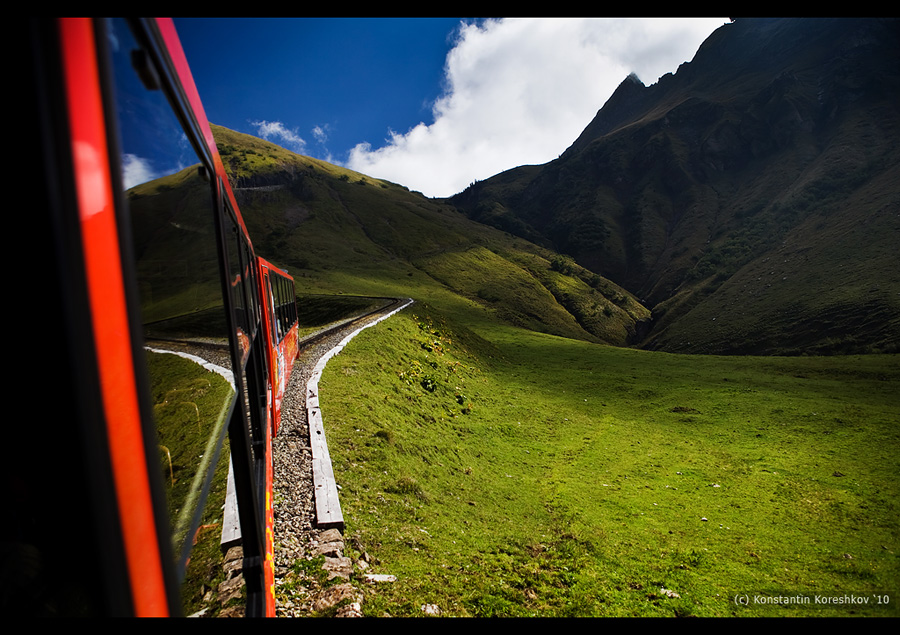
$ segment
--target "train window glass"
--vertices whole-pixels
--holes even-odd
[[[258,293],[258,283],[256,279],[256,274],[249,246],[246,240],[242,240],[242,244],[243,261],[248,282],[248,300],[251,308],[250,317],[250,334],[251,340],[256,334],[260,317],[257,295]]]
[[[296,293],[295,288],[293,283],[289,283],[289,296],[290,318],[290,322],[291,326],[298,322],[298,318],[296,298]]]
[[[286,278],[282,278],[282,309],[284,324],[284,328],[285,334],[290,328],[292,323],[290,309],[290,281]]]
[[[227,250],[226,257],[229,281],[233,304],[235,320],[235,334],[239,349],[240,366],[243,366],[250,352],[250,327],[248,311],[248,303],[246,297],[248,292],[246,275],[249,268],[249,263],[241,260],[244,254],[242,233],[229,206],[226,205],[224,220]]]
[[[277,344],[282,338],[280,327],[280,323],[277,318],[275,290],[277,288],[276,277],[268,272],[265,276],[269,301],[270,317],[269,322],[274,344]]]
[[[282,335],[286,332],[285,326],[284,303],[284,280],[280,275],[275,278],[277,285],[277,297],[276,301],[277,305],[277,316],[278,318],[280,331]]]
[[[285,279],[279,276],[279,316],[282,326],[282,332],[285,336],[287,332],[287,326],[286,303],[285,299],[286,293]]]
[[[198,528],[221,526],[221,509],[225,498],[228,470],[227,417],[235,392],[226,370],[231,363],[229,350],[208,346],[229,342],[223,299],[215,222],[213,187],[198,169],[202,162],[166,98],[165,91],[146,89],[132,65],[132,52],[139,47],[125,21],[108,21],[107,30],[110,47],[124,195],[133,238],[133,249],[144,331],[147,364],[158,447],[159,468],[166,491],[176,571],[183,581],[182,590],[185,612],[190,612],[212,567],[206,558],[219,558],[217,531]],[[187,566],[191,545],[196,538],[197,544]]]
[[[286,300],[287,304],[288,326],[292,326],[297,319],[296,312],[296,305],[293,281],[287,280],[286,282],[287,292]]]

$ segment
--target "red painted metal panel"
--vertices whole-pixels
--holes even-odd
[[[109,161],[107,139],[92,20],[72,18],[60,20],[65,86],[68,102],[69,122],[79,215],[82,228],[86,273],[105,417],[107,424],[112,464],[135,612],[140,616],[164,616],[170,614],[158,547],[158,540],[149,483],[134,368]]]

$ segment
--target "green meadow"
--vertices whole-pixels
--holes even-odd
[[[393,574],[396,582],[365,586],[365,615],[416,616],[427,603],[452,616],[895,616],[900,595],[898,476],[900,472],[900,358],[896,355],[829,357],[735,357],[679,355],[619,348],[533,332],[452,310],[438,310],[420,303],[359,334],[327,367],[320,383],[320,398],[345,521],[349,555],[369,559],[368,572]]]
[[[297,155],[252,137],[213,127],[255,247],[292,273],[310,327],[337,320],[351,296],[415,297],[417,304],[357,336],[327,367],[320,383],[320,402],[346,524],[346,554],[370,563],[365,572],[396,575],[395,583],[365,584],[365,615],[419,616],[427,604],[450,616],[896,616],[900,588],[898,486],[900,447],[900,356],[896,355],[896,278],[889,241],[895,218],[885,210],[861,221],[858,212],[889,206],[887,185],[848,212],[810,221],[773,246],[759,242],[752,226],[715,248],[698,271],[698,288],[653,307],[653,329],[672,351],[697,352],[732,350],[792,354],[788,357],[688,355],[638,350],[651,311],[635,295],[551,250],[471,220],[447,201],[426,198],[401,186]],[[519,175],[530,181],[535,168],[524,166],[476,188],[493,196],[471,204],[476,217],[506,214]],[[558,194],[563,208],[588,189],[574,182]],[[862,356],[801,356],[811,352],[869,352]],[[592,242],[598,232],[579,229],[578,240]],[[685,242],[682,259],[703,255]],[[751,252],[760,260],[740,268]]]

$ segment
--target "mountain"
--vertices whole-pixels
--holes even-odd
[[[634,74],[625,79],[583,132],[559,158],[542,166],[521,166],[477,183],[446,201],[468,216],[572,257],[580,265],[624,287],[652,309],[652,325],[641,338],[641,347],[677,352],[776,354],[896,351],[900,342],[900,282],[895,253],[900,235],[900,31],[897,19],[741,19],[719,28],[702,45],[692,61],[647,87]]]
[[[443,201],[432,200],[401,186],[294,153],[266,141],[214,125],[212,130],[256,252],[288,270],[295,278],[299,293],[328,292],[411,296],[446,306],[464,304],[483,308],[492,318],[548,334],[624,346],[637,339],[642,324],[650,313],[626,290],[547,249],[472,220]]]

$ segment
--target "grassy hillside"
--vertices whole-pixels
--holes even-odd
[[[134,249],[138,264],[138,274],[145,324],[191,314],[221,305],[221,284],[218,278],[218,259],[215,230],[209,211],[209,184],[198,174],[196,164],[175,173],[131,188],[127,193],[135,239]],[[191,254],[191,260],[185,259],[185,254]]]
[[[320,398],[350,543],[369,557],[372,572],[396,575],[397,581],[368,592],[362,609],[368,615],[416,616],[427,603],[456,616],[899,616],[892,592],[900,578],[898,508],[900,461],[900,401],[895,390],[900,374],[898,356],[787,358],[687,356],[605,347],[482,321],[476,332],[428,306],[417,305],[362,333],[327,367],[320,384]],[[867,605],[815,605],[816,598],[868,597]],[[774,605],[759,602],[778,597],[807,598],[810,604]],[[735,597],[749,597],[749,605],[736,604]]]
[[[370,571],[397,575],[397,582],[368,590],[362,608],[367,615],[422,616],[422,605],[435,604],[444,616],[898,616],[896,601],[885,603],[898,581],[900,404],[894,388],[900,379],[900,361],[895,354],[854,357],[723,357],[643,351],[597,344],[632,340],[647,312],[631,295],[563,256],[469,221],[450,207],[387,183],[261,145],[246,161],[259,164],[243,173],[245,154],[224,154],[236,174],[237,195],[257,250],[293,272],[301,292],[415,297],[417,304],[358,336],[328,365],[320,383],[320,401],[345,518],[349,556],[367,556]],[[866,605],[820,604],[814,599],[847,597],[868,598]],[[216,128],[220,143],[238,148],[242,136]],[[813,303],[815,295],[801,293],[800,280],[794,294]],[[800,599],[790,604],[771,602],[780,596]],[[841,249],[839,240],[820,249]]]
[[[638,323],[650,314],[625,290],[578,266],[560,267],[555,253],[470,220],[445,203],[433,201],[403,187],[288,152],[270,143],[213,125],[214,132],[256,250],[294,274],[300,293],[338,293],[410,296],[436,301],[445,297],[451,304],[476,305],[505,322],[563,336],[622,345],[634,337]]]
[[[656,308],[657,328],[650,346],[680,352],[783,354],[846,354],[897,351],[900,344],[900,272],[896,266],[895,249],[896,237],[900,235],[900,207],[893,201],[892,185],[900,176],[899,166],[864,190],[835,206],[820,208],[788,232],[774,245],[729,275],[720,273],[708,275],[692,298],[676,297]],[[870,210],[864,217],[846,212],[853,208]]]

